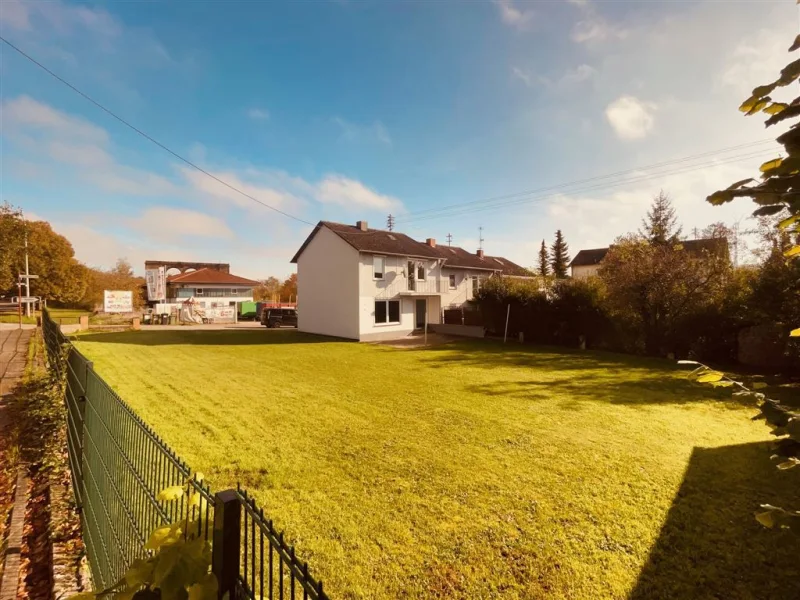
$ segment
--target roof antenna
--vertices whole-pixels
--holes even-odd
[[[481,226],[479,226],[479,249],[482,250],[483,248],[483,242],[485,241],[483,237],[482,236],[483,227]]]
[[[393,231],[394,226],[395,222],[395,217],[394,219],[393,215],[389,214],[387,220],[387,227],[389,231]]]
[[[452,237],[452,236],[449,232],[446,237],[448,244],[449,247],[451,245]]]

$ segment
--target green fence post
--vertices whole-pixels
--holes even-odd
[[[212,570],[218,581],[218,600],[233,600],[236,596],[236,587],[239,570],[241,523],[241,503],[235,490],[225,490],[215,494],[215,506],[212,553]]]

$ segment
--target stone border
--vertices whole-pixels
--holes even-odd
[[[0,600],[16,600],[20,583],[20,555],[22,547],[26,508],[28,503],[28,495],[29,481],[23,466],[18,472],[13,506],[11,514],[2,583],[0,587]]]

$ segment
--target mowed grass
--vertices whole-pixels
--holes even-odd
[[[656,599],[693,598],[800,598],[800,545],[796,536],[759,527],[752,515],[760,502],[800,508],[800,469],[780,472],[770,464],[769,433],[763,422],[752,422],[753,408],[730,402],[728,392],[695,387],[669,362],[590,352],[583,353],[474,340],[414,351],[335,341],[287,331],[149,331],[84,336],[76,342],[98,371],[195,469],[203,471],[217,491],[240,482],[257,498],[335,598],[499,598]]]

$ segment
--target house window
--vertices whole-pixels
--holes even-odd
[[[373,279],[383,279],[385,271],[385,257],[381,256],[373,256]]]
[[[480,285],[479,278],[476,276],[472,276],[472,290],[473,296],[475,293],[476,295],[479,290]]]
[[[393,300],[387,301],[381,300],[379,301],[375,301],[375,324],[396,324],[400,323],[400,302],[397,300]]]
[[[456,289],[457,285],[456,284],[456,275],[454,274],[450,274],[449,277],[449,287],[452,291],[452,289]]]
[[[232,288],[231,291],[230,295],[233,296],[235,296],[239,295],[239,289],[237,288]]]
[[[418,263],[417,266],[416,270],[417,274],[417,280],[419,281],[423,281],[426,279],[425,268],[424,264]]]
[[[203,296],[204,294],[204,288],[196,288],[195,291],[195,295],[199,296]]]

